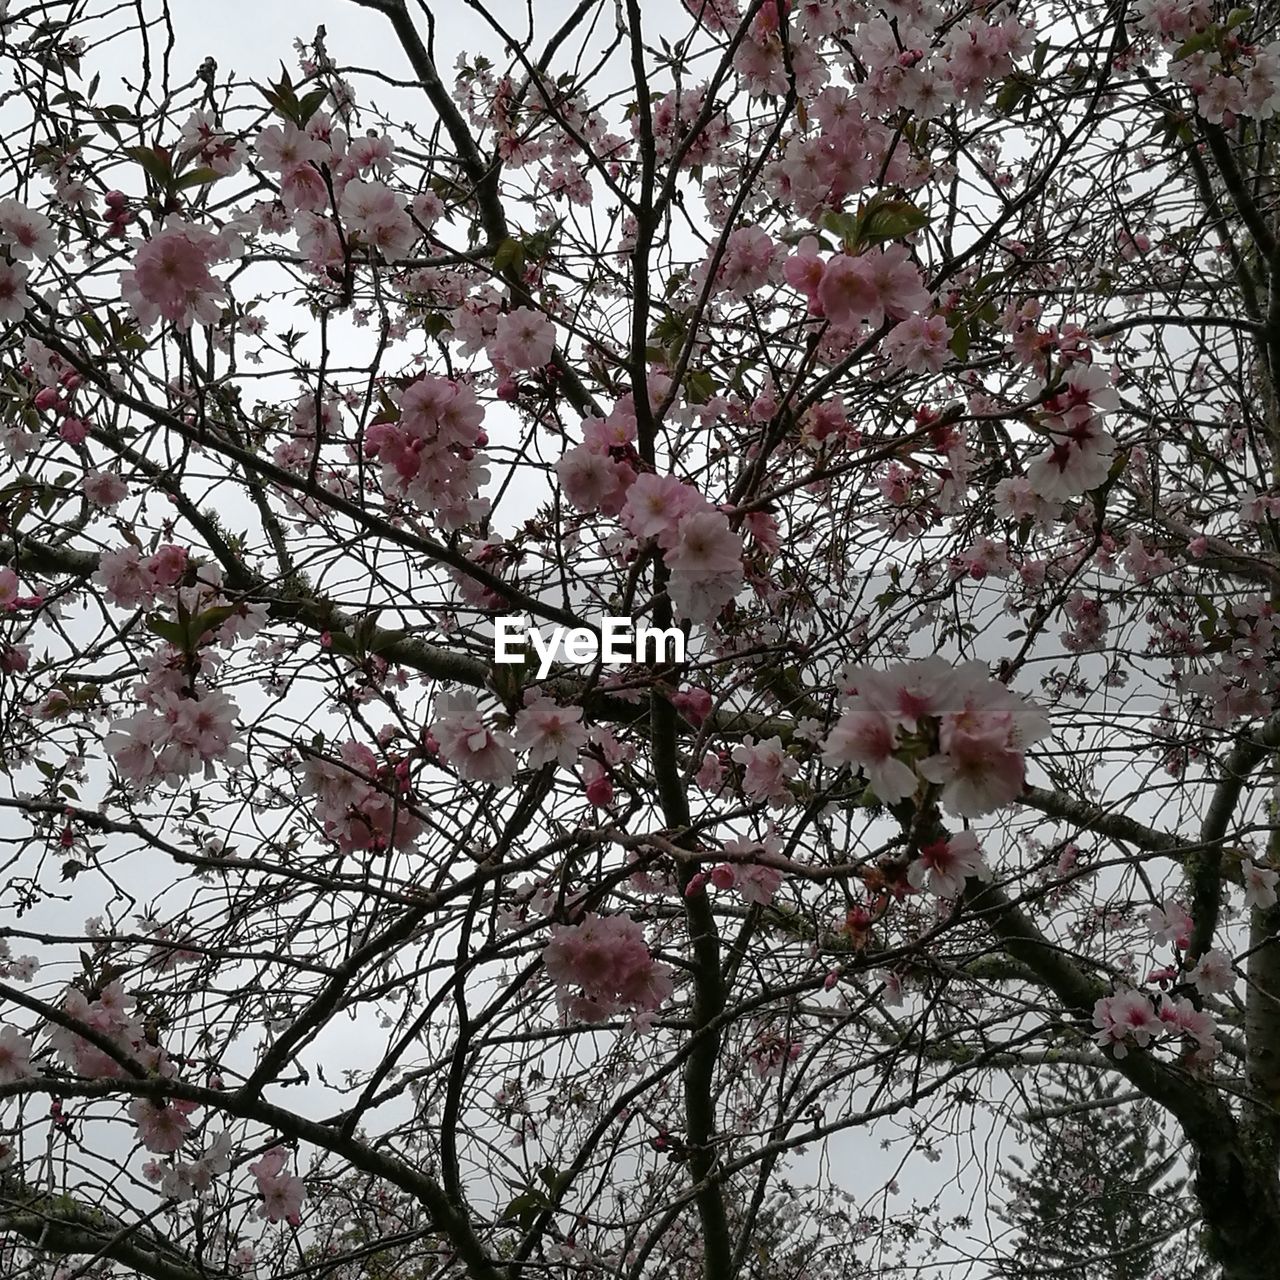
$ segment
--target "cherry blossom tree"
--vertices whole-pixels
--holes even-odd
[[[1269,1278],[1280,1220],[1280,845],[1275,838],[1280,547],[1280,220],[1273,180],[1280,49],[1274,14],[1199,0],[671,0],[339,1],[289,9],[298,40],[264,51],[266,17],[241,5],[244,70],[205,55],[214,9],[148,0],[12,0],[1,5],[0,560],[0,1259],[11,1276],[213,1278],[815,1277],[995,1274],[1002,1255],[993,1184],[1031,1075],[1071,1064],[1099,1091],[1134,1094],[1173,1136],[1212,1263],[1229,1280]],[[573,650],[615,617],[682,642],[614,663]],[[498,662],[499,621],[569,634],[554,661]]]

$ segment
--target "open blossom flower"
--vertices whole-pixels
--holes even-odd
[[[353,179],[346,184],[339,202],[339,213],[349,232],[356,234],[364,244],[377,249],[388,262],[407,256],[419,234],[397,193],[382,182]]]
[[[556,465],[556,475],[568,501],[582,511],[615,514],[623,507],[628,488],[637,477],[630,466],[584,444],[565,452]]]
[[[231,256],[229,246],[222,236],[172,215],[160,230],[140,246],[135,255],[132,269],[120,274],[121,294],[133,309],[142,328],[147,329],[162,319],[182,330],[189,329],[194,322],[209,326],[219,319],[227,297],[224,284],[210,273],[210,265]]]
[[[950,356],[949,345],[954,333],[942,316],[913,315],[907,318],[894,327],[886,337],[883,346],[885,353],[897,367],[916,372],[939,373]]]
[[[744,860],[760,853],[776,854],[779,850],[778,842],[772,837],[762,842],[739,838],[726,841],[723,846],[726,853],[736,855],[735,860],[713,869],[709,878],[720,888],[734,887],[746,903],[757,905],[769,905],[784,881],[784,875],[781,870],[762,863]]]
[[[542,313],[524,306],[499,317],[494,337],[488,347],[490,357],[498,368],[506,371],[542,368],[550,362],[555,346],[555,327]]]
[[[0,322],[15,323],[21,320],[30,304],[30,299],[25,287],[29,269],[24,264],[0,259]]]
[[[116,472],[91,471],[86,473],[82,483],[86,499],[95,506],[107,508],[117,505],[127,497],[129,492],[127,482]]]
[[[474,695],[466,691],[441,695],[435,703],[436,718],[431,725],[431,731],[439,743],[442,757],[466,779],[498,785],[508,785],[513,779],[517,768],[511,736],[490,729],[486,726]]]
[[[719,262],[715,279],[717,289],[729,292],[733,297],[744,298],[768,284],[781,250],[764,230],[757,226],[743,226],[733,231],[729,236]],[[704,279],[714,254],[714,249],[699,273]]]
[[[1218,949],[1211,949],[1205,952],[1189,975],[1191,980],[1202,995],[1224,994],[1232,990],[1235,984],[1235,975],[1230,957]]]
[[[1140,991],[1127,990],[1101,999],[1094,1004],[1093,1023],[1097,1030],[1093,1039],[1102,1047],[1113,1046],[1116,1058],[1125,1058],[1129,1041],[1141,1048],[1145,1048],[1163,1031],[1163,1024],[1148,997]]]
[[[911,766],[897,757],[898,729],[890,718],[863,699],[857,699],[843,714],[827,738],[823,752],[826,763],[834,765],[848,765],[862,770],[876,797],[885,804],[895,804],[914,794],[918,786],[917,776]]]
[[[139,1139],[147,1150],[159,1154],[171,1154],[178,1151],[193,1128],[188,1116],[196,1107],[195,1103],[177,1101],[159,1102],[139,1097],[129,1104],[129,1113],[137,1125]]]
[[[1277,903],[1277,883],[1280,879],[1280,873],[1268,867],[1263,867],[1248,861],[1244,867],[1245,900],[1249,907],[1265,910]]]
[[[1161,907],[1153,907],[1148,913],[1147,926],[1157,944],[1171,944],[1184,949],[1190,945],[1193,923],[1191,916],[1181,905],[1171,900],[1166,900]]]
[[[515,716],[515,742],[519,748],[528,752],[527,763],[531,768],[538,768],[554,760],[566,769],[572,767],[580,750],[587,742],[587,732],[582,723],[582,707],[561,707],[551,698],[540,696],[529,701]]]
[[[52,255],[56,250],[57,242],[50,222],[44,214],[30,209],[15,199],[0,200],[0,243],[6,247],[11,257],[20,261],[27,261],[34,257],[44,259]]]
[[[885,670],[859,667],[850,674],[858,694],[867,704],[899,722],[908,731],[915,732],[922,719],[956,713],[962,710],[970,690],[988,679],[984,665],[978,661],[955,665],[935,656]]]
[[[159,1181],[161,1194],[181,1202],[187,1202],[207,1192],[212,1185],[215,1178],[230,1171],[232,1141],[230,1133],[224,1131],[217,1136],[196,1161],[175,1163],[167,1166],[159,1166],[155,1171],[156,1177],[144,1167],[144,1174],[152,1181]]]
[[[543,964],[557,989],[561,1010],[586,1022],[599,1022],[625,1009],[635,1012],[655,1012],[674,992],[668,967],[654,960],[648,948],[643,928],[628,916],[589,914],[578,926],[552,925],[551,940],[543,950]]]
[[[969,691],[963,710],[942,717],[939,735],[939,753],[920,762],[919,771],[927,780],[943,786],[941,801],[948,811],[962,817],[977,817],[1014,802],[1021,793],[1025,782],[1025,748],[1048,732],[1048,721],[1039,709],[998,682],[989,680]]]
[[[733,749],[732,757],[735,762],[744,766],[743,791],[750,799],[767,802],[775,806],[789,802],[793,798],[787,784],[798,771],[798,763],[783,748],[780,738],[776,736],[757,744],[749,735],[741,745]]]
[[[677,525],[674,545],[664,554],[669,571],[668,592],[679,614],[693,622],[711,622],[741,587],[743,578],[741,537],[732,529],[723,513],[710,508],[684,516]]]
[[[923,286],[919,270],[911,261],[908,250],[903,245],[892,245],[859,256],[839,255],[828,262],[818,289],[818,297],[825,315],[833,324],[846,329],[863,322],[877,329],[887,317],[902,320],[929,307],[929,293]]]
[[[301,1207],[307,1195],[305,1184],[301,1178],[284,1171],[288,1153],[281,1147],[274,1147],[259,1160],[249,1166],[249,1172],[255,1179],[263,1202],[258,1211],[258,1217],[272,1223],[284,1221],[296,1226],[301,1224]]]
[[[1196,1048],[1190,1056],[1195,1062],[1209,1062],[1218,1055],[1223,1047],[1216,1037],[1217,1025],[1211,1013],[1206,1010],[1196,1009],[1190,1000],[1177,997],[1163,997],[1160,1010],[1160,1020],[1170,1034],[1188,1037],[1195,1042]]]
[[[25,1036],[14,1026],[5,1026],[0,1032],[0,1084],[8,1084],[29,1078],[35,1074],[31,1061],[32,1044],[29,1038]]]
[[[692,486],[671,475],[642,473],[630,486],[619,518],[626,529],[635,537],[643,539],[653,537],[666,547],[673,545],[680,520],[694,512],[709,510],[703,496]]]
[[[990,879],[990,871],[984,862],[976,834],[967,830],[958,833],[947,840],[938,841],[921,848],[918,857],[912,861],[908,871],[908,880],[915,889],[924,888],[927,874],[929,891],[940,898],[953,899],[960,897],[967,878]]]
[[[286,173],[308,163],[320,163],[328,158],[329,149],[320,141],[291,122],[283,126],[271,125],[262,130],[254,145],[262,167],[278,173]]]

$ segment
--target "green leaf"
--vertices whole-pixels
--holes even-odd
[[[185,649],[187,638],[186,630],[178,623],[168,620],[157,614],[147,616],[145,624],[150,632],[177,648]]]
[[[501,242],[496,251],[493,258],[493,267],[495,272],[499,274],[513,273],[518,274],[523,270],[524,262],[524,248],[518,240],[508,237]]]
[[[859,217],[860,226],[857,238],[859,243],[868,245],[888,240],[900,239],[927,225],[929,221],[928,215],[906,199],[882,199],[878,197],[870,201]]]
[[[198,645],[206,634],[218,628],[238,611],[238,606],[216,606],[191,618],[188,625],[192,646]]]
[[[221,175],[211,168],[205,167],[198,167],[182,175],[174,184],[174,189],[180,190],[208,184],[217,180]]]
[[[859,232],[859,219],[856,215],[828,210],[821,216],[820,225],[837,236],[848,245],[852,245],[857,241]]]
[[[694,370],[687,374],[684,381],[686,397],[690,402],[697,404],[706,403],[715,393],[717,389],[716,381],[710,373],[704,370]]]
[[[328,89],[322,87],[307,93],[298,103],[298,122],[301,127],[305,127],[323,103],[328,95]]]
[[[968,324],[959,324],[955,330],[949,344],[950,349],[959,361],[967,361],[970,350],[970,338]]]
[[[1212,24],[1203,31],[1189,38],[1181,44],[1170,61],[1176,62],[1189,57],[1197,53],[1204,52],[1216,47],[1219,35],[1219,29],[1216,24]]]
[[[172,161],[168,153],[159,148],[143,147],[129,147],[124,149],[126,155],[137,161],[148,175],[159,185],[167,188],[172,179]]]
[[[1004,115],[1011,115],[1021,101],[1030,91],[1030,86],[1025,79],[1015,74],[1006,78],[996,98],[995,105],[996,111]]]
[[[531,1189],[518,1196],[509,1204],[500,1217],[499,1221],[517,1221],[523,1230],[527,1230],[531,1228],[540,1212],[544,1209],[551,1207],[550,1202],[542,1192],[536,1189]]]

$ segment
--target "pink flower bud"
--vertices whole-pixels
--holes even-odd
[[[735,884],[736,875],[733,866],[729,864],[722,864],[715,867],[710,873],[710,880],[717,889],[725,890],[730,888]]]
[[[72,445],[78,445],[84,442],[88,434],[88,425],[81,419],[73,417],[66,417],[59,427],[59,437]]]
[[[34,398],[34,405],[37,410],[42,412],[52,408],[59,403],[60,397],[57,388],[46,387],[41,389]]]
[[[614,797],[614,788],[608,775],[603,774],[588,783],[585,789],[586,800],[595,807],[604,808],[611,804]]]
[[[685,898],[692,898],[703,892],[708,877],[703,872],[698,872],[691,879],[686,887],[684,894]]]

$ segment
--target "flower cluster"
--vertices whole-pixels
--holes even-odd
[[[158,1185],[162,1194],[178,1202],[186,1202],[201,1196],[210,1189],[215,1178],[228,1172],[231,1165],[232,1138],[229,1132],[220,1132],[195,1161],[147,1162],[142,1171],[147,1180]]]
[[[464,779],[501,786],[509,784],[515,776],[516,764],[511,735],[491,730],[485,723],[475,695],[465,690],[440,695],[436,701],[431,733],[439,745],[440,754]]]
[[[542,952],[543,965],[558,990],[558,1003],[565,1013],[586,1022],[600,1022],[619,1012],[653,1013],[672,995],[674,990],[668,967],[654,960],[647,945],[643,928],[628,916],[591,914],[576,926],[552,925],[551,940]]]
[[[742,539],[731,527],[725,514],[713,507],[697,489],[673,476],[660,476],[648,473],[639,476],[629,489],[621,515],[622,524],[638,539],[654,538],[664,554],[669,573],[668,590],[675,607],[682,616],[696,622],[711,622],[742,586]]]
[[[481,428],[484,414],[472,388],[465,383],[429,375],[415,380],[400,393],[398,418],[376,422],[365,434],[365,453],[381,462],[383,490],[406,499],[432,514],[443,529],[452,530],[474,522],[488,510],[488,502],[477,495],[489,477],[482,450],[489,440]]]
[[[300,1177],[285,1171],[288,1155],[284,1147],[276,1146],[264,1154],[260,1160],[249,1166],[249,1171],[254,1177],[263,1202],[258,1211],[258,1217],[274,1224],[283,1221],[295,1226],[301,1224],[301,1207],[307,1195],[306,1186]]]
[[[340,762],[310,757],[304,767],[304,793],[315,799],[315,817],[327,835],[344,852],[409,847],[421,833],[423,824],[406,805],[412,799],[403,771],[398,773],[390,766],[380,766],[374,753],[364,745],[350,739],[339,748]]]
[[[923,781],[941,786],[941,801],[949,812],[964,817],[980,816],[1016,800],[1025,782],[1025,748],[1048,732],[1048,722],[1036,706],[990,678],[983,663],[971,662],[955,667],[937,657],[881,671],[859,668],[850,674],[853,691],[842,714],[823,745],[826,762],[861,769],[877,799],[891,805],[915,796]]]
[[[213,325],[219,318],[227,299],[224,283],[211,274],[211,265],[238,255],[239,246],[233,234],[214,232],[173,215],[162,228],[137,248],[131,269],[120,274],[121,296],[133,309],[140,325],[146,330],[162,319],[183,331],[195,324]]]
[[[1124,1058],[1132,1045],[1144,1050],[1161,1037],[1181,1038],[1191,1042],[1190,1058],[1195,1062],[1211,1061],[1222,1048],[1215,1035],[1216,1026],[1211,1015],[1203,1010],[1197,1010],[1190,1000],[1162,995],[1157,1006],[1149,995],[1140,990],[1128,989],[1096,1000],[1092,1022],[1097,1029],[1094,1039],[1102,1047],[1111,1047],[1115,1058]]]

